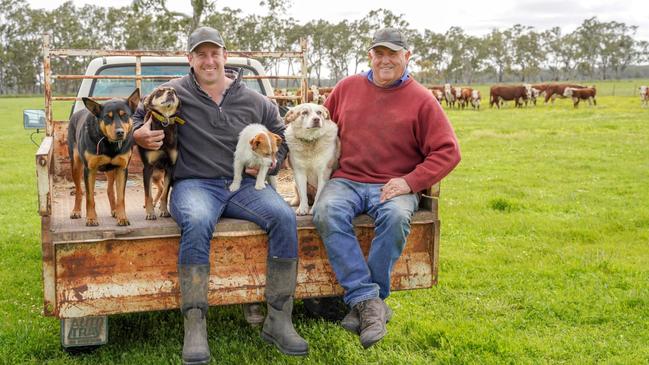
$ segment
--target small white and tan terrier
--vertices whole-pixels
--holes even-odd
[[[270,168],[276,165],[277,159],[276,155],[282,142],[282,137],[269,131],[266,127],[258,123],[254,123],[247,126],[240,132],[234,156],[234,172],[233,181],[229,188],[231,192],[237,191],[241,187],[242,175],[245,168],[257,168],[259,169],[256,179],[255,189],[262,190],[265,186],[267,178],[273,188],[277,187],[276,177],[267,175]]]

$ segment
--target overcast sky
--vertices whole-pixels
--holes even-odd
[[[440,1],[348,0],[303,1],[292,0],[292,5],[287,14],[302,24],[314,19],[323,19],[333,23],[346,19],[350,21],[362,18],[371,10],[382,8],[390,10],[396,14],[402,14],[412,27],[421,31],[428,29],[441,34],[453,26],[459,26],[471,35],[482,36],[494,28],[503,29],[519,24],[533,26],[538,32],[560,25],[564,34],[572,31],[586,19],[595,16],[602,22],[615,21],[639,26],[635,39],[649,41],[649,0],[519,0],[486,1],[482,0]],[[243,9],[244,14],[257,13],[263,15],[266,9],[259,6],[260,0],[216,0],[216,9],[226,7]],[[32,8],[54,9],[65,1],[59,0],[28,0]],[[190,0],[167,0],[168,7],[173,10],[191,14]],[[129,4],[132,0],[109,0],[110,6],[123,6]],[[88,3],[98,5],[96,0],[73,0],[77,7]]]

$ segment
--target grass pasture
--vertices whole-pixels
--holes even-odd
[[[442,221],[439,284],[433,289],[394,293],[387,301],[396,312],[383,342],[364,351],[356,338],[335,324],[307,318],[298,303],[295,316],[298,331],[310,342],[310,354],[303,359],[285,357],[259,339],[258,331],[247,326],[238,306],[212,307],[209,314],[209,339],[214,364],[274,363],[345,364],[525,364],[548,363],[591,364],[649,364],[649,182],[649,109],[641,109],[638,96],[600,95],[597,107],[573,109],[570,100],[558,100],[554,106],[544,105],[520,109],[490,109],[484,93],[483,110],[447,111],[461,143],[463,161],[442,184],[440,211]],[[42,316],[42,299],[40,234],[33,155],[36,149],[21,124],[22,109],[42,107],[42,98],[0,98],[0,105],[0,264],[0,364],[179,364],[182,341],[182,322],[178,311],[143,313],[109,317],[109,343],[94,352],[72,355],[60,349],[58,320]],[[70,109],[60,108],[60,118]]]

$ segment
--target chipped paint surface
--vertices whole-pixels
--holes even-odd
[[[103,242],[56,244],[56,288],[57,316],[64,318],[177,308],[179,304],[179,289],[177,277],[177,262],[178,238],[166,238],[139,240],[108,240]],[[263,301],[266,272],[267,238],[265,234],[241,237],[216,237],[212,242],[210,259],[212,263],[209,285],[209,305],[219,305]],[[338,295],[342,293],[329,264],[325,249],[315,229],[305,229],[298,232],[300,243],[299,253],[300,260],[296,298],[304,298]],[[392,279],[393,290],[400,290],[431,287],[434,281],[431,252],[428,244],[434,233],[433,224],[419,224],[413,226],[403,255],[394,268]],[[373,235],[373,228],[357,228],[356,233],[359,238],[363,252],[367,255]]]

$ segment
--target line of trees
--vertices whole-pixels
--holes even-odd
[[[187,36],[198,24],[213,26],[221,31],[229,49],[270,51],[298,49],[300,38],[307,38],[309,46],[308,59],[308,75],[316,84],[331,84],[345,76],[367,69],[367,48],[374,30],[386,26],[400,28],[409,36],[413,51],[411,67],[419,80],[425,83],[461,83],[514,81],[527,82],[570,79],[604,79],[624,77],[629,67],[649,62],[649,42],[634,39],[639,27],[618,22],[601,22],[595,17],[586,19],[573,32],[564,34],[559,27],[540,31],[528,26],[517,24],[507,29],[494,29],[488,34],[480,37],[469,35],[460,27],[452,27],[442,34],[427,29],[422,32],[412,28],[404,16],[384,9],[372,10],[362,19],[331,23],[321,19],[302,24],[284,15],[292,0],[268,0],[259,2],[266,11],[265,15],[243,15],[240,9],[218,8],[213,0],[191,0],[191,15],[170,11],[165,0],[134,0],[131,5],[123,7],[107,7],[92,5],[77,7],[69,1],[50,11],[30,8],[25,0],[0,0],[0,94],[40,93],[42,89],[42,33],[52,32],[52,48],[135,49],[184,50]],[[82,73],[88,60],[78,59],[58,59],[53,66],[57,73]],[[291,73],[294,65],[266,58],[263,62],[270,74]],[[68,90],[57,90],[63,92],[73,92],[77,85],[70,85]]]

